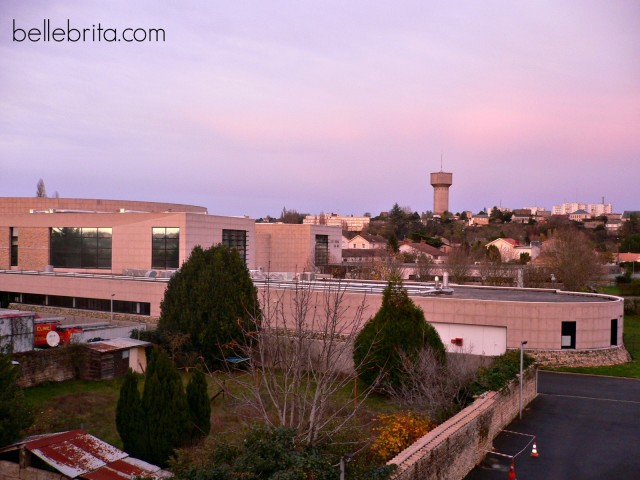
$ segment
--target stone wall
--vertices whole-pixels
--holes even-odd
[[[620,364],[631,361],[631,356],[623,345],[611,348],[583,350],[553,350],[539,351],[527,350],[526,353],[535,359],[541,366],[550,367],[587,367],[604,366]]]
[[[481,460],[492,447],[493,440],[503,428],[511,422],[519,413],[519,383],[514,379],[503,392],[486,392],[472,404],[421,438],[389,462],[398,466],[398,470],[394,476],[394,480],[458,480],[464,478]],[[523,386],[523,404],[528,404],[537,394],[537,368],[531,367],[524,373],[525,380]]]
[[[67,380],[77,378],[81,362],[81,347],[76,345],[69,346],[46,350],[42,350],[26,352],[12,355],[20,364],[20,375],[18,381],[18,385],[23,388],[28,388],[47,381],[58,382]]]
[[[20,468],[18,463],[0,460],[0,479],[13,480],[60,480],[67,479],[67,477],[61,474],[38,469],[32,467]]]

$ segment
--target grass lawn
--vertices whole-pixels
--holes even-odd
[[[115,412],[122,379],[115,380],[93,381],[72,380],[56,383],[48,383],[24,390],[24,395],[35,416],[35,422],[25,433],[29,435],[58,432],[76,429],[82,429],[121,449],[122,444],[115,425]],[[228,376],[231,375],[246,376],[244,372],[233,374],[217,372],[208,377],[208,391],[210,398],[219,393],[212,402],[212,434],[221,434],[229,440],[238,440],[242,438],[246,429],[258,419],[253,411],[226,395],[220,394],[222,387],[235,394],[240,393],[241,387]],[[348,441],[354,441],[354,436],[363,437],[359,440],[366,440],[372,432],[372,420],[376,415],[391,413],[400,408],[386,398],[379,395],[371,395],[352,424],[344,432]],[[336,395],[336,401],[340,404],[349,403],[354,392],[350,386]],[[186,372],[183,376],[185,387],[189,377]],[[142,392],[142,380],[139,386]]]
[[[552,369],[558,371],[602,375],[635,378],[640,378],[640,315],[625,315],[624,320],[624,337],[623,342],[632,357],[632,361],[624,364],[604,367],[587,367],[565,368]]]

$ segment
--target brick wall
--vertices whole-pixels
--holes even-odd
[[[0,269],[10,269],[10,239],[11,231],[9,227],[2,227],[0,230]]]
[[[469,406],[421,438],[389,462],[398,465],[398,470],[394,476],[395,480],[416,480],[420,479],[441,480],[458,480],[464,478],[481,460],[492,447],[494,437],[519,414],[519,383],[515,380],[502,392],[490,392],[486,393]],[[537,369],[531,366],[525,373],[525,380],[523,386],[523,404],[528,404],[537,394]]]
[[[18,385],[23,388],[31,387],[47,381],[53,381],[58,382],[67,380],[77,378],[80,365],[80,347],[75,345],[52,349],[26,352],[18,354],[14,354],[14,358],[20,363],[20,375],[18,381]]]
[[[28,270],[43,271],[45,266],[49,264],[49,228],[32,228],[20,227],[18,243],[18,267],[22,270]]]

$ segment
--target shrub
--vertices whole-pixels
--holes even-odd
[[[389,415],[380,415],[374,420],[380,425],[374,428],[378,435],[371,446],[371,451],[376,455],[386,461],[394,457],[399,453],[431,430],[434,426],[430,420],[426,417],[414,414],[410,411]]]
[[[487,391],[500,391],[504,389],[511,380],[516,378],[520,370],[520,350],[511,350],[495,358],[488,367],[482,367],[478,369],[478,377],[471,385],[468,391],[471,399],[473,395],[479,395]],[[523,369],[534,363],[534,359],[525,353],[523,360]]]
[[[205,374],[200,369],[196,369],[190,380],[186,390],[187,400],[191,422],[191,435],[193,439],[204,437],[210,432],[211,426],[211,408],[210,401],[207,390],[207,383]]]
[[[414,359],[423,348],[430,349],[441,364],[446,361],[445,348],[436,330],[426,322],[423,311],[413,303],[399,280],[391,280],[385,290],[380,310],[368,321],[355,339],[353,356],[360,380],[370,386],[382,379],[382,387],[396,388],[401,384],[403,376],[402,371],[403,355]]]

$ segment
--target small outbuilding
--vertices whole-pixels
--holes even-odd
[[[8,309],[0,309],[0,349],[10,348],[14,353],[25,352],[33,349],[34,333],[34,323],[35,313],[32,312]]]
[[[136,373],[145,373],[147,365],[146,349],[152,345],[148,342],[129,338],[118,338],[120,339],[107,340],[89,343],[84,345],[86,358],[85,364],[80,376],[84,379],[93,380],[111,379],[124,375],[130,367]]]
[[[124,480],[138,478],[160,479],[171,477],[171,473],[151,464],[131,457],[125,452],[81,430],[74,430],[65,432],[32,436],[13,444],[0,449],[0,478],[8,480],[57,480],[76,479],[99,480]]]

